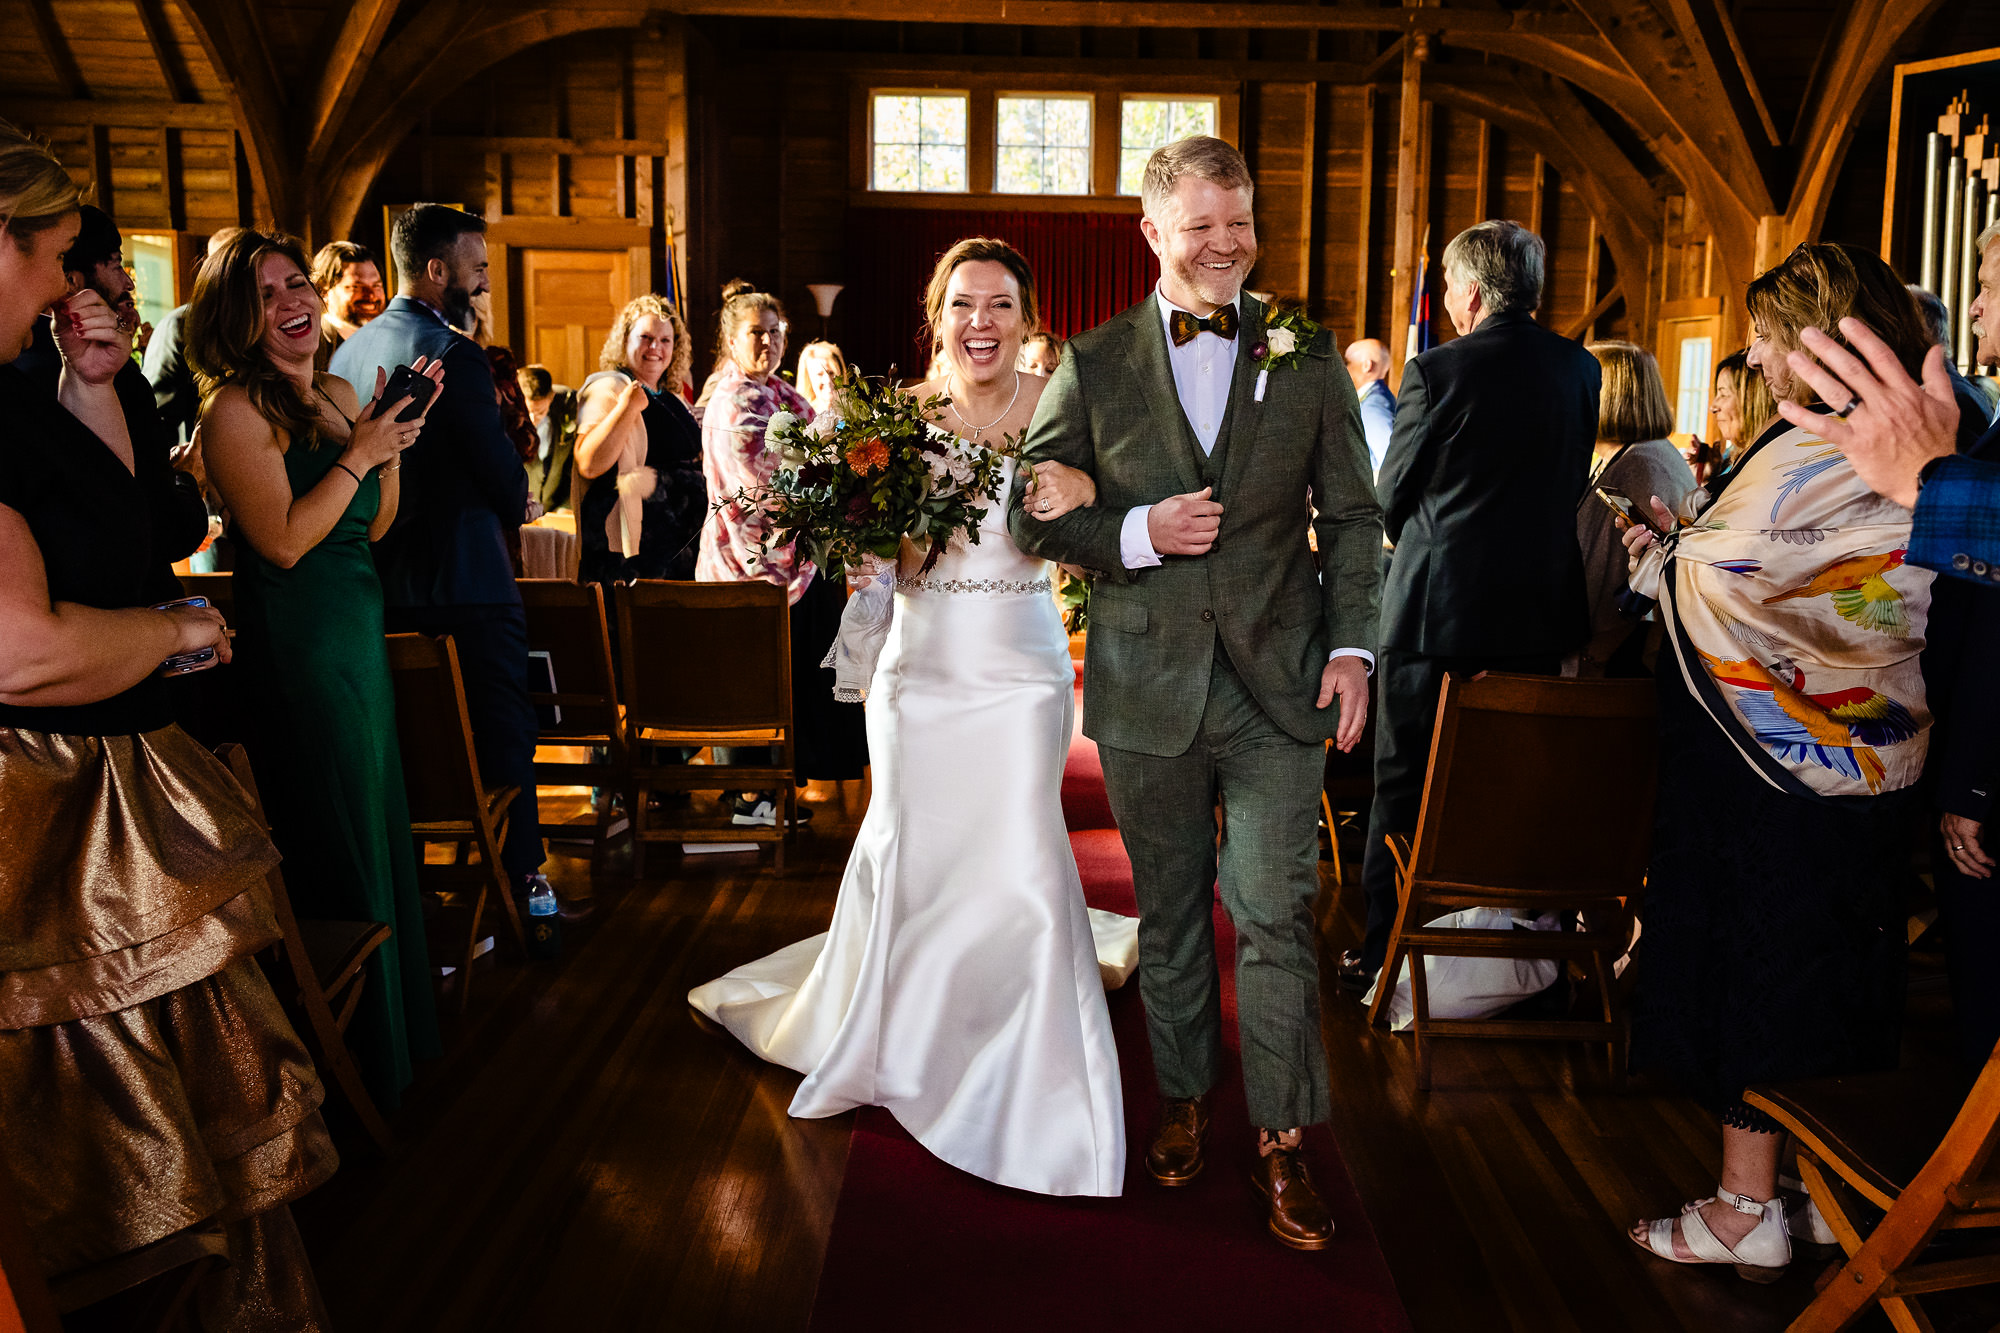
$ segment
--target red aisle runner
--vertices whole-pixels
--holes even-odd
[[[882,1109],[864,1108],[858,1116],[812,1317],[812,1330],[999,1329],[1181,1330],[1270,1327],[1400,1333],[1411,1328],[1379,1246],[1330,1134],[1322,1127],[1307,1134],[1308,1158],[1337,1223],[1333,1244],[1321,1253],[1291,1252],[1265,1230],[1262,1208],[1247,1179],[1253,1149],[1238,1067],[1233,980],[1234,931],[1218,904],[1216,925],[1223,984],[1227,1065],[1213,1100],[1207,1170],[1191,1185],[1170,1191],[1154,1184],[1142,1166],[1157,1093],[1136,980],[1108,998],[1122,1071],[1128,1141],[1125,1192],[1117,1199],[1056,1199],[993,1185],[937,1161]],[[1096,747],[1078,734],[1072,745],[1061,794],[1086,897],[1092,907],[1135,914],[1130,866],[1111,818]]]

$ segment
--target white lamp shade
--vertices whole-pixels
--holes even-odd
[[[823,318],[830,317],[837,297],[844,288],[844,284],[832,283],[807,284],[807,288],[815,301],[819,315]]]

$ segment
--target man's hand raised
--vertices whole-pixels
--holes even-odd
[[[1202,555],[1208,552],[1216,541],[1223,507],[1209,498],[1213,491],[1211,486],[1195,493],[1174,496],[1153,505],[1146,516],[1148,536],[1155,551],[1160,554]]]

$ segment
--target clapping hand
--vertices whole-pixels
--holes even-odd
[[[1915,507],[1921,469],[1932,460],[1955,453],[1959,417],[1942,347],[1932,346],[1924,361],[1922,384],[1908,375],[1896,356],[1864,322],[1850,317],[1840,322],[1840,329],[1860,355],[1855,355],[1815,327],[1802,330],[1801,342],[1806,350],[1788,353],[1788,364],[1837,415],[1827,417],[1792,402],[1779,403],[1779,413],[1790,423],[1807,428],[1841,450],[1863,483],[1900,506]]]
[[[121,329],[118,315],[99,293],[84,287],[53,306],[53,331],[59,351],[69,371],[92,386],[108,385],[131,356],[131,332]]]

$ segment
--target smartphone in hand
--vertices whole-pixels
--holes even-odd
[[[1667,535],[1660,527],[1648,505],[1643,505],[1626,495],[1597,486],[1593,490],[1596,497],[1617,515],[1632,524],[1643,526],[1661,538]]]
[[[206,669],[214,665],[217,659],[217,651],[213,646],[190,653],[177,655],[164,660],[157,674],[164,676],[179,676]],[[211,605],[206,597],[198,595],[153,605],[150,609],[165,610],[186,606],[193,607],[206,607]]]
[[[379,400],[385,406],[407,396],[411,401],[400,411],[395,419],[399,421],[411,421],[424,414],[437,388],[436,382],[427,376],[418,374],[409,365],[401,365],[392,373]]]

